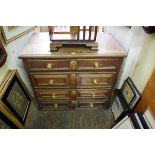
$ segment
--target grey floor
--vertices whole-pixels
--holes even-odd
[[[29,129],[110,129],[114,123],[114,121],[111,110],[109,109],[95,109],[81,109],[70,111],[38,111],[34,106],[32,113],[28,126]]]

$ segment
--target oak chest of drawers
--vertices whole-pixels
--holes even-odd
[[[57,52],[49,53],[49,38],[47,33],[40,33],[38,34],[34,34],[28,43],[25,47],[22,54],[18,57],[22,59],[25,69],[29,76],[30,81],[32,85],[37,102],[40,109],[49,110],[65,110],[88,107],[93,108],[97,107],[101,108],[107,105],[112,93],[117,80],[118,76],[122,63],[123,59],[126,55],[119,45],[113,39],[111,36],[105,34],[99,35],[99,38],[97,38],[99,45],[99,51],[90,51],[89,49],[81,48],[62,48]]]

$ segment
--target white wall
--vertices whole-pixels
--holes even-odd
[[[23,66],[22,61],[18,59],[18,56],[19,54],[22,50],[24,46],[33,33],[35,31],[30,31],[32,32],[28,33],[25,35],[13,41],[6,45],[2,39],[1,39],[5,49],[6,49],[6,51],[8,55],[6,63],[0,68],[0,82],[1,82],[3,78],[9,69],[18,69],[18,71],[20,75],[27,87],[31,93],[33,92],[26,73]]]
[[[134,26],[129,29],[126,27],[109,27],[105,30],[113,35],[113,36],[120,44],[128,54],[127,58],[125,59],[117,86],[119,88],[121,87],[125,79],[126,79],[129,75],[141,93],[144,89],[148,81],[155,66],[155,40],[155,34],[150,35],[145,33],[142,28],[138,26]]]

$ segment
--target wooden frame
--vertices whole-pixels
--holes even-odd
[[[34,30],[37,26],[3,26],[2,29],[2,33],[5,43],[7,44],[11,42],[16,39],[17,39],[22,36]]]
[[[7,58],[7,54],[5,49],[0,39],[0,67],[5,63]]]
[[[24,83],[22,81],[17,70],[11,70],[13,71],[8,71],[8,73],[4,80],[0,86],[0,110],[14,125],[18,128],[25,128],[27,125],[28,120],[31,110],[31,106],[32,98]],[[28,99],[28,103],[27,101]]]

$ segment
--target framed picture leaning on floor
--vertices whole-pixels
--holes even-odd
[[[9,71],[9,73],[5,80],[1,85],[0,88],[0,94],[1,106],[2,106],[16,119],[18,123],[16,124],[20,124],[24,127],[26,124],[27,118],[29,111],[30,106],[31,104],[32,98],[25,85],[22,81],[19,75],[17,70],[11,70],[13,71]]]

